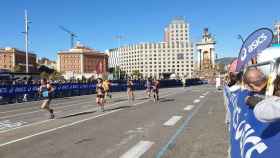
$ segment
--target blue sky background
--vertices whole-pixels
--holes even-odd
[[[30,27],[30,49],[35,52],[41,57],[46,57],[55,60],[57,51],[68,49],[70,44],[68,35],[57,27],[61,24],[79,35],[78,39],[84,44],[90,47],[103,51],[107,49],[117,47],[119,43],[113,37],[120,34],[126,37],[121,43],[124,44],[153,41],[162,41],[163,37],[163,29],[170,21],[174,16],[184,16],[186,20],[190,23],[191,40],[195,42],[200,39],[204,27],[208,27],[210,32],[216,37],[217,41],[216,51],[220,57],[231,56],[237,56],[242,42],[236,38],[240,33],[244,38],[257,28],[262,27],[272,27],[275,21],[280,19],[280,13],[279,0],[268,0],[264,1],[258,0],[176,0],[169,1],[165,0],[72,0],[2,0],[0,3],[1,8],[0,21],[0,47],[5,47],[7,46],[19,48],[24,50],[24,37],[22,33],[24,30],[24,9],[28,10],[29,16],[32,23]]]

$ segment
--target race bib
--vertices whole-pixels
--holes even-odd
[[[44,91],[42,94],[43,97],[48,97],[49,95],[48,91]]]

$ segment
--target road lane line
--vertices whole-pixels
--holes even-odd
[[[25,127],[29,127],[30,126],[42,124],[47,122],[52,121],[50,119],[48,120],[46,120],[33,123],[24,125],[22,126],[17,127],[5,130],[1,131],[0,130],[0,134],[3,133],[4,133],[17,129]]]
[[[1,147],[8,145],[24,140],[29,139],[36,136],[46,134],[60,129],[73,126],[77,124],[85,122],[96,118],[100,117],[116,112],[123,110],[125,109],[116,109],[118,110],[109,111],[111,112],[106,112],[106,113],[91,117],[68,124],[63,125],[52,129],[47,130],[37,133],[27,136],[17,139],[9,141],[5,143],[0,144],[0,148]],[[165,97],[171,95],[179,93],[178,92],[172,93],[170,93],[164,96],[161,97]],[[136,105],[151,101],[152,100],[148,100],[141,102],[136,104]],[[118,102],[120,103],[115,103],[114,105],[122,103],[123,102]],[[114,104],[110,105],[113,106],[113,105]],[[128,101],[123,101],[126,102]]]
[[[196,99],[192,102],[195,103],[199,103],[201,101],[198,99]]]
[[[201,95],[200,98],[204,98],[206,96]]]
[[[26,115],[34,113],[42,112],[46,110],[40,109],[40,110],[32,111],[24,113],[15,114],[6,116],[0,117],[0,119],[4,119],[14,117]],[[79,103],[73,104],[62,106],[55,108],[55,110],[60,109],[61,109],[74,106],[84,104],[91,103],[95,103],[93,99],[92,101],[85,102],[81,102]],[[51,105],[52,107],[56,105]],[[38,109],[40,108],[39,106]]]
[[[11,115],[0,117],[0,119],[4,119],[12,117],[20,116],[30,114],[45,111],[41,109],[42,110],[37,110],[24,113],[20,113],[12,115]],[[54,109],[56,110],[57,109],[61,109],[74,106],[77,105],[91,103],[95,103],[95,102],[93,99],[92,101],[80,102],[79,102],[75,104],[71,103],[70,105],[61,106]],[[53,104],[50,106],[54,106],[54,107],[58,105],[63,105],[67,103],[59,103],[57,104]],[[119,99],[124,98],[126,98],[126,95],[119,95],[118,99],[119,97]],[[31,108],[27,108],[30,109],[34,109],[37,107],[29,107]],[[15,112],[11,110],[10,112]],[[21,109],[16,109],[19,110],[23,110]],[[87,99],[89,98],[84,98]],[[25,109],[27,109],[26,107]]]
[[[46,120],[38,122],[37,122],[29,124],[28,124],[21,126],[5,130],[1,131],[0,132],[0,133],[4,133],[17,129],[25,127],[34,126],[32,125],[37,125],[45,123],[52,121],[53,120]],[[128,101],[123,101],[121,102],[120,102],[112,104],[105,105],[105,108],[109,108],[118,104],[124,103]],[[142,101],[144,102],[140,102],[133,105],[136,106],[143,103],[147,102],[148,101]],[[98,108],[97,106],[93,106],[95,107],[91,110],[97,110]],[[73,114],[68,114],[70,115],[77,114],[75,113],[71,113]],[[164,95],[163,97],[165,97]]]
[[[121,156],[119,157],[122,158],[140,158],[145,152],[149,150],[154,143],[155,142],[147,141],[141,141],[139,142],[133,147]]]
[[[187,105],[184,109],[184,111],[189,111],[193,109],[194,107],[194,105]]]
[[[82,123],[89,120],[97,118],[113,113],[122,110],[120,109],[116,109],[118,110],[114,110],[110,112],[106,112],[106,113],[91,117],[87,118],[88,119],[84,119],[68,124],[64,124],[66,125],[61,126],[51,129],[47,130],[34,134],[18,139],[13,140],[5,143],[0,144],[0,148],[1,147],[11,144],[24,140],[40,135],[52,132],[53,131],[57,131],[55,130],[61,129],[66,127],[70,127],[80,123]]]
[[[173,126],[183,117],[181,116],[172,116],[172,117],[162,125],[166,126]]]
[[[162,147],[158,153],[157,152],[156,158],[160,158],[163,157],[165,153],[166,153],[170,146],[174,145],[178,136],[187,128],[190,121],[195,115],[202,106],[204,104],[198,104],[200,105],[196,107],[194,111],[190,114],[180,127],[177,129],[175,133],[166,144]]]
[[[84,104],[93,103],[95,106],[95,100],[93,99],[90,101],[82,102],[74,103],[62,106],[56,107],[55,110],[55,111],[59,109],[62,109],[70,107],[79,105]],[[4,119],[13,117],[25,115],[34,113],[46,111],[42,109],[38,110],[37,110],[24,113],[20,113],[12,115],[11,115],[0,117],[0,119]],[[62,105],[66,103],[62,103],[60,104],[51,104],[52,107],[58,106],[56,105]],[[125,96],[124,96],[120,98],[125,98]],[[36,108],[39,109],[39,108],[40,107]]]
[[[80,103],[80,102],[76,100],[79,99],[86,101],[87,103],[89,98],[97,96],[95,95],[97,94],[94,94],[90,95],[84,95],[83,97],[77,96],[73,96],[75,97],[70,98],[71,100],[64,99],[62,98],[54,99],[54,103],[51,104],[54,106],[55,106],[67,104],[71,104]],[[0,110],[0,113],[9,113],[14,112],[27,110],[38,109],[35,104],[32,104],[30,105],[34,107],[23,107],[18,109],[3,111],[1,112]],[[35,101],[20,103],[12,104],[8,105],[8,104],[4,106],[16,106],[20,104],[27,104],[36,102],[36,104],[39,104],[43,101],[41,100],[37,101]],[[120,92],[119,92],[112,96],[115,98],[121,99],[122,98],[127,98],[127,96]],[[143,91],[137,91],[136,94],[140,93]]]
[[[39,108],[37,107],[35,107],[37,105],[34,105],[34,107],[30,107],[23,108],[11,110],[0,112],[1,113],[8,113],[22,111],[35,109],[33,110],[37,111],[39,110],[35,110]],[[69,104],[76,104],[81,102],[76,100],[65,100],[65,102],[58,102],[52,103],[52,106],[55,106]],[[91,101],[89,101],[87,100],[91,98],[90,97],[87,98],[80,98],[82,99],[81,101],[84,101],[82,100],[86,101],[85,103],[90,102],[93,100],[91,99]],[[126,95],[116,95],[118,96],[114,96],[120,99],[122,98],[126,98]],[[38,105],[40,105],[40,104],[42,101],[43,100],[39,101],[38,100]],[[15,106],[17,105],[13,105],[11,106]],[[78,99],[79,99],[79,98],[75,98]],[[25,102],[28,103],[30,102]],[[66,107],[65,105],[64,107]],[[94,96],[95,98],[95,95]]]

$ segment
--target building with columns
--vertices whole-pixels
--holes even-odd
[[[5,47],[7,48],[0,48],[0,69],[8,70],[14,72],[26,72],[26,53],[23,51],[19,50],[15,48]],[[32,72],[37,72],[36,54],[28,52],[28,58],[29,72],[34,73]]]
[[[215,56],[216,58],[215,49],[215,45],[216,43],[214,39],[208,31],[208,28],[205,28],[203,34],[202,39],[200,42],[196,43],[196,48],[198,52],[198,65],[199,71],[201,71],[206,70],[204,71],[210,70],[215,68]]]
[[[108,56],[104,53],[95,50],[78,44],[73,48],[71,49],[66,51],[62,51],[58,52],[57,70],[63,73],[65,78],[68,79],[73,77],[76,78],[82,78],[82,75],[83,76],[87,78],[92,77],[96,77],[102,75],[106,75],[108,68]]]
[[[109,56],[109,67],[120,67],[124,71],[131,77],[133,70],[138,70],[143,76],[143,78],[151,77],[156,78],[161,78],[165,74],[174,74],[178,77],[187,77],[191,78],[193,73],[194,59],[194,53],[193,55],[194,47],[190,41],[189,30],[190,30],[189,25],[184,19],[180,17],[175,17],[164,29],[164,38],[162,42],[145,42],[134,44],[129,45],[118,48],[111,49],[107,52]]]

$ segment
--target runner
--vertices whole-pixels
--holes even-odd
[[[102,81],[103,82],[101,78],[99,78],[97,79],[96,90],[97,95],[96,98],[96,104],[101,108],[99,109],[103,112],[105,111],[104,107],[104,103],[105,91],[103,87]]]
[[[131,100],[134,101],[135,97],[134,98],[133,87],[133,83],[129,78],[127,82],[127,87],[128,101],[131,102]]]
[[[155,79],[153,83],[153,87],[152,85],[153,89],[153,92],[154,102],[158,102],[159,100],[159,90],[160,84],[159,80],[157,80]]]
[[[112,97],[110,93],[109,94],[110,90],[110,82],[107,80],[106,79],[103,83],[103,87],[105,91],[105,101],[108,96],[111,98],[112,98]]]
[[[145,87],[146,85],[146,94],[147,92],[149,99],[151,96],[150,97],[152,89],[151,83],[151,80],[149,79],[147,79],[146,82]]]
[[[51,97],[52,93],[54,90],[53,86],[48,82],[47,81],[46,79],[42,79],[41,82],[41,86],[40,84],[39,91],[40,93],[44,99],[42,104],[41,107],[42,109],[46,109],[50,113],[50,117],[48,118],[53,119],[54,119],[55,115],[54,114],[54,110],[50,108],[50,103],[52,98]]]

